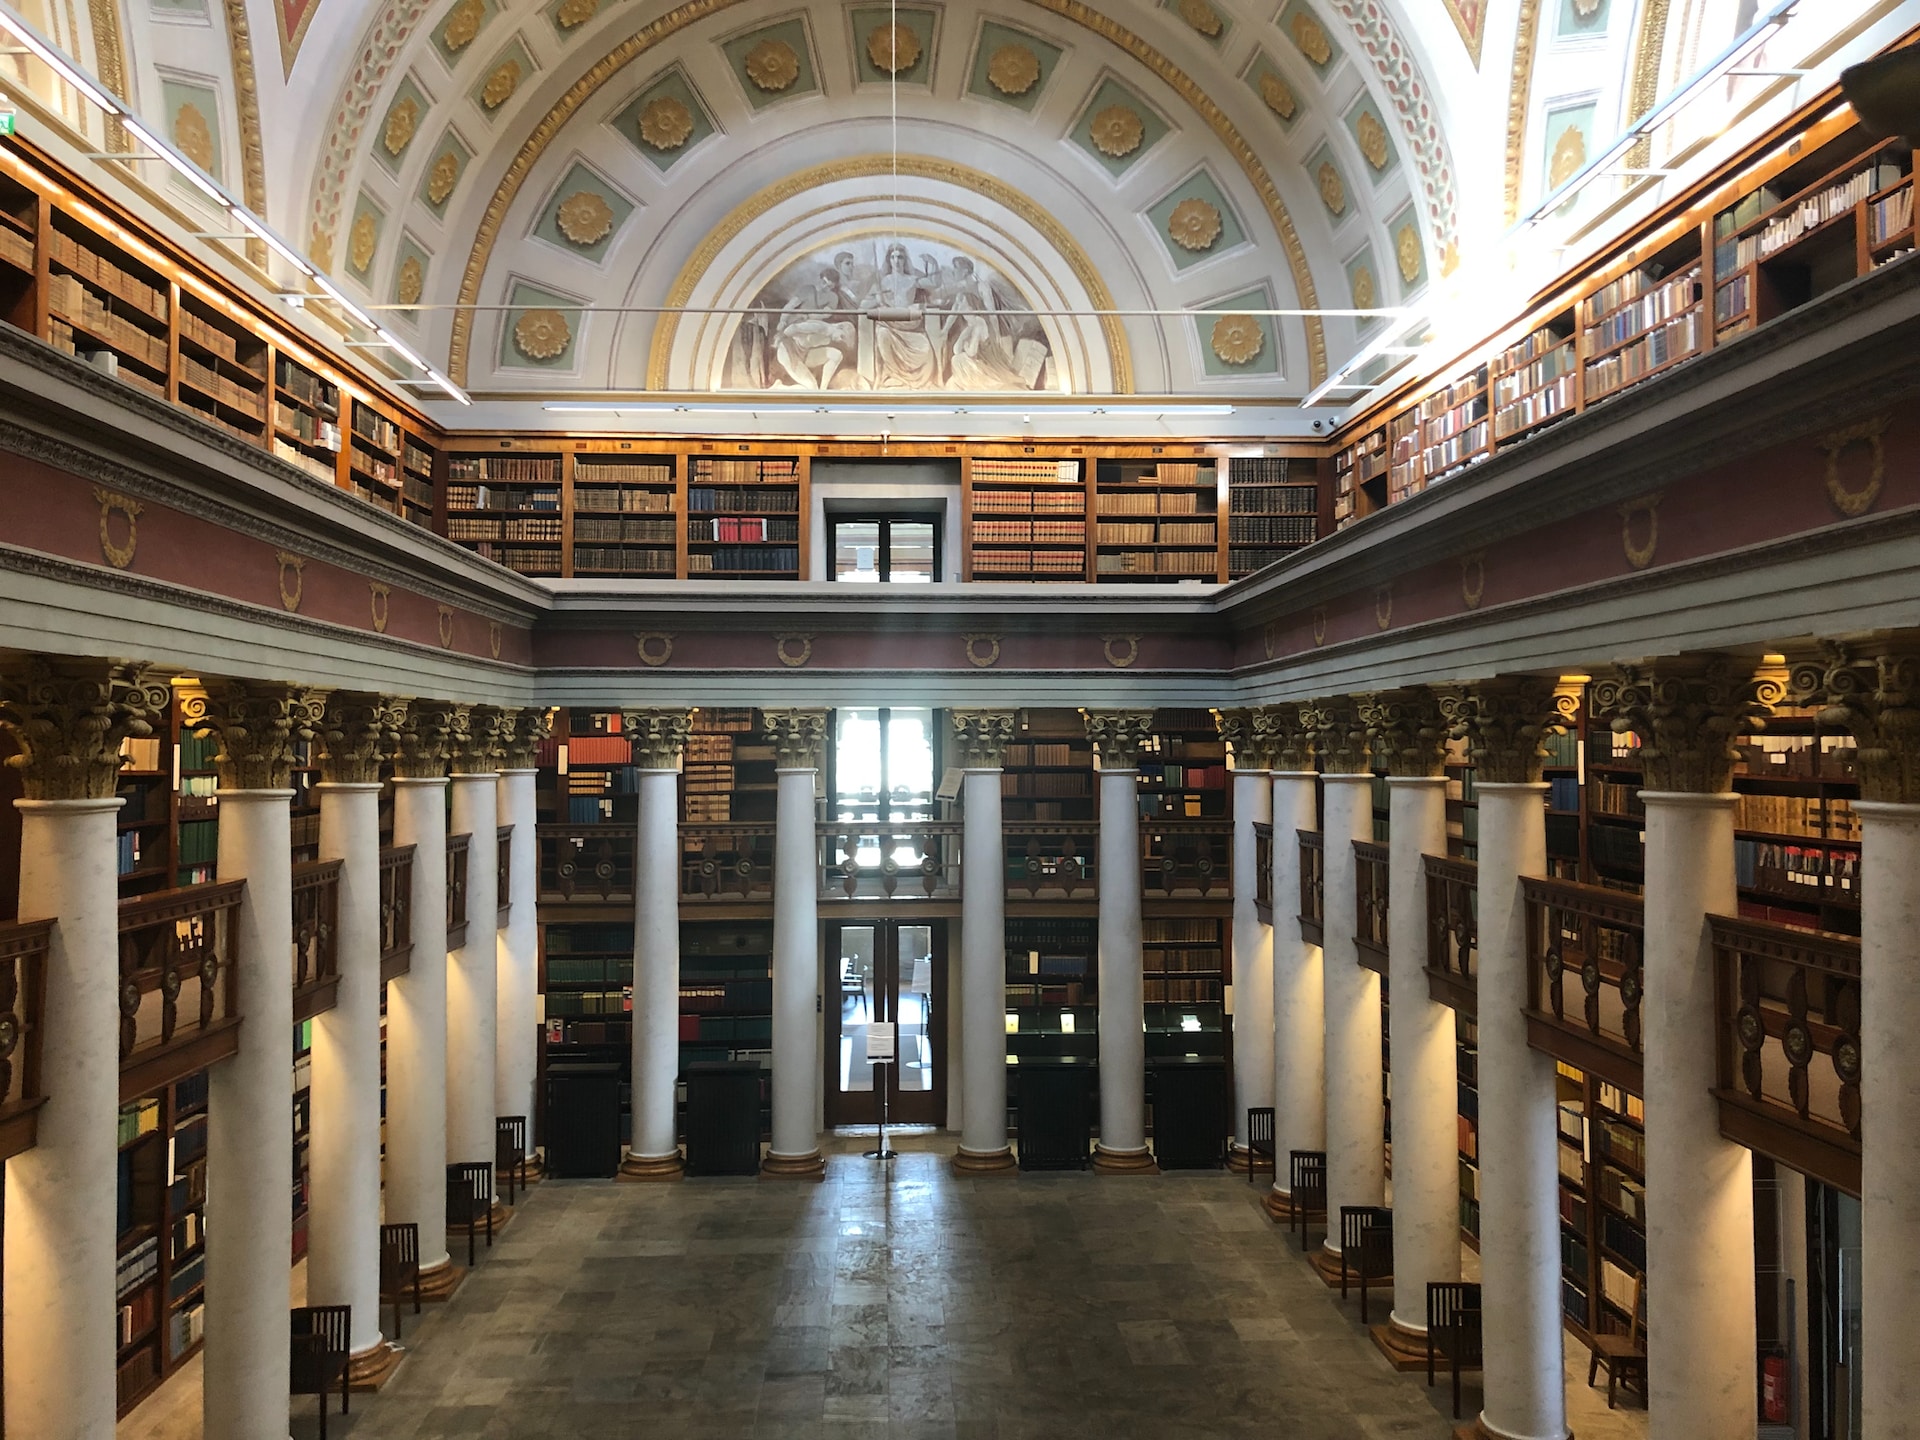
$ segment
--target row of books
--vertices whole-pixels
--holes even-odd
[[[1063,798],[1089,797],[1093,794],[1091,771],[1075,773],[1019,773],[1003,770],[1001,777],[1001,794],[1008,797]]]
[[[334,465],[307,454],[286,440],[276,436],[273,441],[272,450],[277,457],[312,476],[329,484],[335,483],[336,476]],[[338,449],[337,434],[327,448]]]
[[[1184,492],[1140,493],[1116,493],[1104,490],[1096,495],[1096,515],[1193,515],[1212,512],[1215,507],[1210,503],[1203,506],[1199,495]]]
[[[1461,403],[1422,420],[1421,441],[1424,446],[1431,447],[1448,438],[1476,428],[1489,414],[1488,396],[1484,393],[1477,393]]]
[[[1735,266],[1745,266],[1789,247],[1809,232],[1855,207],[1869,196],[1898,182],[1901,177],[1897,164],[1885,163],[1871,166],[1802,200],[1783,213],[1775,214],[1756,235],[1741,236],[1735,243]]]
[[[1507,376],[1530,365],[1539,358],[1569,344],[1568,340],[1550,327],[1543,327],[1532,332],[1502,353],[1497,364],[1497,370]]]
[[[1228,542],[1235,545],[1309,545],[1316,539],[1317,519],[1311,514],[1288,515],[1243,515],[1230,517]]]
[[[479,482],[483,488],[488,484],[533,485],[557,485],[560,478],[560,463],[558,458],[503,455],[471,456],[454,455],[448,459],[448,479],[457,482]]]
[[[338,387],[281,355],[276,358],[275,383],[278,388],[298,401],[337,417],[338,403]]]
[[[1622,1162],[1644,1173],[1646,1162],[1646,1139],[1644,1131],[1637,1126],[1618,1120],[1603,1118],[1593,1131],[1598,1152],[1608,1159]]]
[[[164,323],[169,315],[169,298],[166,286],[151,284],[129,272],[114,260],[55,228],[50,235],[49,254],[53,261],[139,309],[152,318]]]
[[[1548,805],[1550,809],[1572,812],[1578,810],[1580,795],[1578,778],[1573,776],[1555,776],[1548,779],[1549,790]]]
[[[731,459],[699,458],[693,462],[693,479],[728,485],[749,485],[798,481],[799,461],[792,458],[760,459]]]
[[[1152,545],[1213,546],[1217,544],[1217,529],[1211,521],[1153,524],[1104,522],[1097,525],[1097,543],[1104,545]]]
[[[1470,428],[1422,451],[1422,465],[1426,475],[1433,479],[1441,478],[1442,473],[1462,464],[1484,457],[1488,442],[1488,425],[1484,420]]]
[[[1637,1223],[1645,1224],[1645,1187],[1622,1171],[1602,1165],[1597,1174],[1597,1191],[1602,1202]]]
[[[1091,765],[1091,749],[1080,745],[1077,759],[1073,742],[1011,742],[1007,748],[1005,763],[1009,768],[1029,766],[1066,766],[1078,764]]]
[[[148,845],[153,844],[164,854],[165,845],[164,836],[145,837],[139,830],[128,830],[117,834],[117,875],[124,877],[144,868]]]
[[[799,509],[799,491],[792,487],[770,487],[751,489],[720,488],[712,486],[692,486],[688,493],[689,512],[703,513],[797,514]]]
[[[1435,420],[1484,392],[1488,379],[1488,367],[1482,364],[1467,375],[1425,398],[1419,406],[1418,414],[1422,422]],[[1382,447],[1384,449],[1384,436],[1380,436]]]
[[[1785,895],[1802,895],[1810,899],[1858,900],[1860,892],[1860,854],[1856,851],[1806,847],[1735,838],[1736,882],[1743,888],[1773,891]]]
[[[492,560],[505,567],[527,575],[558,576],[562,571],[559,548],[538,549],[512,546],[496,546],[489,542],[478,542],[473,552],[481,558]]]
[[[577,484],[608,485],[643,485],[672,486],[675,478],[675,467],[671,464],[618,461],[609,462],[578,455],[575,462],[574,478]]]
[[[619,519],[576,516],[573,537],[576,543],[647,543],[672,545],[677,537],[672,518],[633,518]],[[750,537],[721,537],[726,538],[768,538],[762,535]]]
[[[1690,309],[1699,299],[1700,266],[1696,263],[1681,274],[1600,319],[1590,322],[1586,335],[1588,354],[1609,349]]]
[[[769,1011],[772,1003],[772,982],[770,978],[751,978],[728,981],[722,984],[682,985],[679,992],[679,1010],[684,1013],[719,1011]]]
[[[710,552],[700,552],[689,557],[689,572],[702,573],[736,571],[746,572],[797,573],[799,561],[797,548],[788,546],[770,546],[765,548],[717,548]]]
[[[1848,800],[1836,797],[1754,794],[1742,792],[1736,796],[1734,817],[1736,829],[1771,833],[1856,841],[1860,838],[1859,815]]]
[[[770,1014],[762,1016],[696,1015],[683,1014],[678,1017],[678,1039],[683,1042],[719,1043],[749,1046],[767,1046],[771,1044],[772,1019]]]
[[[137,1288],[148,1284],[158,1276],[160,1255],[158,1235],[144,1238],[118,1257],[116,1264],[116,1297],[124,1297]]]
[[[1852,780],[1857,774],[1857,745],[1852,736],[1824,734],[1819,736],[1762,735],[1743,738],[1737,746],[1743,769],[1747,775],[1805,779]]]
[[[1161,461],[1150,471],[1143,472],[1136,477],[1136,483],[1185,486],[1213,486],[1216,482],[1217,470],[1212,462],[1193,462]]]
[[[397,452],[400,445],[400,432],[398,426],[364,404],[356,403],[351,410],[351,429],[355,436],[387,451]]]
[[[757,517],[724,517],[688,520],[688,539],[697,543],[762,543],[772,541],[798,541],[798,519]]]
[[[1235,578],[1254,573],[1268,566],[1290,557],[1299,547],[1295,546],[1288,549],[1245,549],[1235,548],[1230,554],[1229,575]],[[1301,546],[1312,542],[1300,541]]]
[[[1230,478],[1233,488],[1268,486],[1282,486],[1298,483],[1301,478],[1292,474],[1290,460],[1284,457],[1244,457],[1230,460]],[[1312,468],[1309,464],[1305,478],[1310,489],[1311,485]]]
[[[1594,813],[1628,818],[1640,818],[1644,816],[1644,805],[1640,798],[1641,785],[1637,783],[1621,783],[1596,776],[1588,780],[1589,805]],[[1557,805],[1553,808],[1578,808]]]
[[[1576,378],[1569,374],[1502,407],[1495,413],[1493,434],[1496,440],[1504,440],[1539,425],[1552,418],[1572,412],[1576,398]]]
[[[588,991],[570,991],[548,992],[545,997],[545,1007],[548,1016],[592,1016],[630,1014],[632,1010],[632,986],[598,992]]]
[[[977,458],[972,461],[972,479],[976,482],[1019,482],[1077,484],[1081,481],[1080,462],[1075,460],[1057,461],[1018,459]]]
[[[973,509],[976,514],[1020,514],[1037,513],[1060,514],[1083,514],[1085,510],[1085,494],[1079,490],[1046,491],[1042,490],[976,490],[973,494]]]
[[[447,492],[447,503],[450,509],[496,510],[513,512],[538,511],[559,511],[561,507],[560,490],[544,486],[531,488],[518,486],[449,484]]]
[[[481,519],[451,515],[447,521],[447,538],[457,541],[512,541],[557,542],[563,538],[561,522],[557,517],[549,519]]]
[[[1085,573],[1085,549],[1065,550],[1014,550],[1010,549],[976,553],[972,562],[976,575],[1017,576],[1028,573],[1047,574],[1063,579],[1078,578]]]
[[[340,432],[335,422],[317,417],[307,411],[298,409],[276,400],[274,410],[275,428],[286,435],[320,450],[339,451],[341,442]]]
[[[1147,1004],[1217,1004],[1222,1002],[1223,987],[1220,980],[1151,978],[1142,981],[1142,1001]]]
[[[1700,317],[1697,310],[1685,314],[1619,350],[1590,363],[1585,372],[1586,394],[1590,401],[1600,398],[1668,364],[1688,357],[1698,350],[1700,342]]]
[[[169,1318],[168,1333],[168,1353],[170,1358],[177,1359],[203,1340],[205,1327],[205,1309],[203,1304],[198,1302],[176,1309]]]
[[[1236,483],[1229,491],[1229,511],[1234,515],[1315,514],[1318,508],[1318,488],[1311,485],[1266,485],[1254,487],[1242,486]]]
[[[1096,563],[1096,572],[1100,574],[1168,574],[1210,577],[1217,573],[1217,557],[1212,549],[1202,551],[1125,551],[1099,554]]]
[[[1217,943],[1210,946],[1157,947],[1149,949],[1143,956],[1143,973],[1219,973],[1222,967],[1222,952]]]
[[[676,572],[675,556],[670,549],[611,549],[599,547],[576,546],[574,552],[574,567],[577,572],[602,572],[633,575],[643,574],[672,575]]]
[[[1504,406],[1527,392],[1538,389],[1574,371],[1576,362],[1574,345],[1570,340],[1562,340],[1530,362],[1516,362],[1509,358],[1493,385],[1493,397],[1495,406]],[[1507,357],[1512,357],[1515,352],[1510,350]]]
[[[1893,238],[1910,231],[1913,226],[1913,211],[1914,193],[1910,184],[1868,205],[1868,236],[1870,245],[1877,248]]]
[[[616,488],[576,488],[574,494],[575,511],[639,513],[653,514],[672,513],[674,497],[669,493],[647,490]]]
[[[1142,921],[1142,943],[1170,943],[1175,944],[1218,943],[1220,939],[1219,922],[1214,920],[1153,918]]]
[[[1038,541],[1044,543],[1085,544],[1085,522],[1081,520],[989,520],[975,519],[972,523],[972,538],[975,544],[1028,544]]]

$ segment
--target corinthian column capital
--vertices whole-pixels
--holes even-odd
[[[1371,755],[1386,762],[1389,776],[1434,778],[1443,775],[1448,731],[1436,694],[1422,685],[1365,694],[1355,697],[1356,708],[1366,732]]]
[[[398,723],[393,754],[393,772],[396,778],[415,779],[440,779],[446,777],[453,731],[460,707],[436,700],[412,699],[405,702],[405,710]]]
[[[1152,735],[1153,712],[1149,710],[1081,710],[1085,730],[1099,756],[1102,768],[1110,770],[1130,770],[1137,767],[1138,757]]]
[[[1540,782],[1546,757],[1545,740],[1572,727],[1580,698],[1576,688],[1531,676],[1497,677],[1439,691],[1439,705],[1453,735],[1466,740],[1478,783],[1535,783]]]
[[[551,734],[551,714],[542,707],[530,707],[506,712],[506,725],[502,735],[502,768],[509,770],[527,770],[535,767],[538,748]]]
[[[451,771],[457,775],[483,775],[497,772],[501,767],[505,752],[505,743],[511,712],[496,707],[456,705],[451,708],[452,721],[449,734]]]
[[[775,749],[777,767],[783,769],[820,769],[826,740],[828,713],[825,709],[773,709],[762,711],[764,728]]]
[[[220,787],[226,790],[278,790],[290,787],[297,743],[314,739],[322,723],[326,702],[325,693],[283,683],[242,680],[214,680],[205,689],[182,696],[182,722],[196,734],[215,737],[219,746],[214,760]]]
[[[949,710],[951,734],[957,759],[963,768],[1000,768],[1004,763],[1007,747],[1016,731],[1018,716],[1014,710]]]
[[[1300,707],[1300,722],[1314,737],[1314,748],[1328,774],[1368,774],[1372,768],[1368,732],[1355,696],[1336,696],[1304,702]]]
[[[1858,648],[1834,642],[1823,644],[1821,659],[1794,666],[1789,691],[1794,703],[1821,706],[1820,723],[1844,730],[1854,737],[1863,800],[1902,804],[1920,804],[1920,637]]]
[[[150,736],[164,725],[171,694],[166,676],[123,662],[31,656],[0,674],[0,723],[12,736],[20,751],[6,762],[21,774],[25,798],[35,800],[107,799],[115,796],[125,738]]]
[[[1608,722],[1615,733],[1632,733],[1639,738],[1642,770],[1647,790],[1709,794],[1729,792],[1734,767],[1738,760],[1737,740],[1761,728],[1772,707],[1784,697],[1786,688],[1782,677],[1757,673],[1754,666],[1714,653],[1619,667],[1618,674],[1593,684],[1593,715]]]
[[[338,784],[378,783],[382,762],[396,751],[400,729],[406,718],[405,701],[371,693],[335,692],[326,698],[318,730],[321,743],[320,765],[323,782]]]
[[[639,768],[654,770],[678,770],[691,729],[692,712],[684,708],[671,709],[648,709],[623,711],[625,734],[632,749],[632,763]]]
[[[1260,707],[1253,711],[1255,739],[1268,755],[1270,771],[1299,773],[1312,770],[1315,756],[1315,735],[1304,719],[1304,706],[1293,702],[1285,702]]]
[[[1270,735],[1262,730],[1258,722],[1259,712],[1251,708],[1237,708],[1228,710],[1215,710],[1213,714],[1217,731],[1233,756],[1237,773],[1264,772],[1274,768]]]

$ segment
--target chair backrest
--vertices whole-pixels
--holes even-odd
[[[1289,1161],[1290,1189],[1297,1205],[1316,1201],[1323,1206],[1326,1194],[1326,1154],[1322,1152],[1290,1150]]]
[[[292,1335],[319,1338],[328,1352],[344,1357],[348,1355],[350,1347],[351,1307],[347,1305],[298,1307],[291,1311],[290,1326]]]
[[[518,1166],[524,1159],[526,1154],[527,1120],[526,1116],[498,1116],[496,1120],[496,1165],[502,1168]]]
[[[1430,1282],[1427,1286],[1426,1311],[1428,1331],[1439,1338],[1444,1332],[1463,1341],[1470,1339],[1477,1345],[1481,1307],[1481,1285],[1471,1282]],[[1449,1341],[1448,1348],[1458,1353],[1463,1348]]]
[[[1391,1210],[1383,1207],[1361,1206],[1342,1206],[1340,1210],[1340,1229],[1342,1249],[1358,1252],[1363,1243],[1367,1243],[1372,1232],[1384,1231],[1390,1245],[1391,1229]]]
[[[336,1383],[349,1358],[351,1315],[351,1306],[313,1306],[292,1309],[290,1316],[290,1393],[301,1394],[323,1393]]]
[[[483,1201],[491,1203],[493,1192],[493,1165],[488,1162],[463,1162],[448,1165],[447,1172],[450,1197],[456,1186],[470,1200],[476,1204]]]
[[[1250,1107],[1247,1112],[1249,1145],[1253,1148],[1261,1149],[1264,1154],[1273,1150],[1275,1114],[1273,1107]]]
[[[1393,1230],[1390,1209],[1381,1207],[1364,1207],[1358,1236],[1357,1267],[1363,1279],[1387,1276],[1393,1272]]]
[[[390,1289],[411,1278],[419,1267],[419,1233],[417,1224],[409,1222],[380,1225],[380,1270],[382,1287]]]

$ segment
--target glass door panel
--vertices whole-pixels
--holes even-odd
[[[828,941],[838,965],[837,994],[828,1009],[826,1121],[831,1126],[875,1124],[880,1116],[879,1081],[885,1084],[889,1124],[937,1125],[945,1122],[944,1046],[945,926],[940,922],[874,921],[829,926]],[[868,1027],[876,1021],[895,1025],[895,1060],[876,1066],[868,1056]]]

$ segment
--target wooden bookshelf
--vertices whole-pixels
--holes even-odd
[[[545,1019],[543,1043],[546,1054],[610,1051],[624,1063],[631,1037],[634,926],[629,922],[549,922],[542,926],[541,986]]]
[[[1690,231],[1652,258],[1607,283],[1581,302],[1582,404],[1592,404],[1629,385],[1643,381],[1699,353],[1704,343],[1703,292],[1699,236]]]
[[[685,508],[680,457],[670,453],[580,452],[569,456],[568,500],[569,539],[568,574],[577,576],[675,578],[683,574],[681,516]]]
[[[121,1107],[119,1123],[116,1319],[116,1394],[118,1415],[124,1416],[198,1352],[202,1335],[208,1080],[204,1070]]]
[[[1227,576],[1231,579],[1250,574],[1280,560],[1319,539],[1320,500],[1316,461],[1282,457],[1236,457],[1228,462]]]
[[[1008,744],[1001,775],[1003,821],[1020,824],[1059,822],[1089,824],[1098,817],[1092,743],[1086,736],[1084,722],[1077,711],[1064,709],[1032,709],[1024,712],[1018,737]]]
[[[1226,1050],[1225,992],[1231,978],[1221,918],[1149,917],[1142,921],[1142,989],[1146,1034],[1146,1054],[1149,1059],[1186,1055],[1224,1057]]]
[[[1219,470],[1210,456],[1144,461],[1102,459],[1095,462],[1095,580],[1139,583],[1218,582],[1221,578],[1222,545]]]
[[[1556,1073],[1563,1318],[1582,1340],[1600,1333],[1627,1333],[1631,1327],[1636,1277],[1644,1275],[1646,1262],[1644,1105],[1640,1097],[1560,1061]]]
[[[1146,819],[1223,819],[1229,814],[1225,746],[1209,711],[1163,710],[1156,712],[1153,731],[1138,758],[1138,796],[1141,816]]]
[[[1098,1055],[1097,920],[1085,917],[1008,917],[1005,927],[1007,1050],[1009,1064],[1017,1066],[1022,1060],[1073,1057],[1093,1059]]]
[[[1333,462],[1334,489],[1333,502],[1333,521],[1335,529],[1340,529],[1388,504],[1386,478],[1389,467],[1386,427],[1382,426],[1367,431],[1335,454]]]
[[[180,292],[175,402],[196,411],[202,418],[252,443],[263,444],[269,420],[269,347],[266,342],[218,308],[185,290]]]
[[[1493,452],[1490,419],[1489,366],[1483,363],[1475,366],[1422,401],[1418,409],[1420,462],[1423,489],[1487,458]],[[1390,465],[1390,455],[1381,462]]]
[[[455,452],[448,455],[445,494],[446,537],[479,555],[525,575],[561,576],[564,544],[562,457],[556,453],[471,454]]]
[[[403,431],[402,436],[400,513],[405,520],[425,528],[432,528],[434,524],[436,488],[436,451],[433,443],[414,431]]]
[[[173,807],[172,742],[170,734],[140,738],[130,737],[122,741],[123,766],[117,779],[116,794],[124,802],[116,818],[118,850],[118,886],[121,899],[141,895],[172,886]]]
[[[1478,1106],[1478,1061],[1477,1024],[1455,1011],[1460,1221],[1463,1240],[1478,1250],[1481,1232]]]
[[[277,355],[274,367],[272,449],[280,458],[326,483],[337,484],[340,464],[341,439],[339,423],[341,399],[338,385],[285,355]]]
[[[681,786],[683,820],[690,823],[769,823],[773,821],[777,786],[774,749],[763,733],[758,712],[748,708],[715,708],[696,711],[683,760]]]
[[[185,885],[210,882],[217,878],[218,838],[218,777],[213,762],[219,747],[216,737],[195,735],[178,724],[176,717],[175,744],[177,748],[175,810],[175,885]]]
[[[802,577],[807,457],[796,456],[719,459],[701,456],[691,458],[686,501],[687,579],[717,579],[794,580]]]
[[[963,578],[970,580],[1015,581],[1087,581],[1091,572],[1088,524],[1090,478],[1081,458],[1006,458],[980,456],[962,458]]]
[[[1573,313],[1569,311],[1556,316],[1501,353],[1490,365],[1493,416],[1492,439],[1495,445],[1516,440],[1575,413],[1580,398],[1578,357]]]
[[[620,825],[631,829],[637,822],[637,777],[631,758],[631,743],[624,737],[622,712],[575,709],[563,713],[549,746],[553,747],[553,769],[542,768],[536,782],[536,797],[552,785],[552,820],[566,825]],[[563,753],[566,761],[563,772],[558,761]]]
[[[350,403],[350,419],[345,456],[348,488],[360,498],[398,516],[403,516],[403,435],[398,425],[366,402],[355,397]]]
[[[689,1064],[708,1061],[755,1060],[765,1069],[771,1069],[772,982],[771,977],[772,928],[770,922],[694,921],[680,925],[679,1055],[682,1073]]]
[[[296,1262],[308,1252],[308,1222],[311,1198],[310,1166],[311,1078],[313,1021],[308,1019],[296,1022],[293,1028],[293,1059],[291,1083],[292,1123],[292,1231],[291,1260]]]
[[[174,288],[170,279],[61,208],[55,208],[47,234],[49,339],[56,347],[87,360],[99,370],[159,398],[172,401],[170,373],[174,352],[171,322]]]

